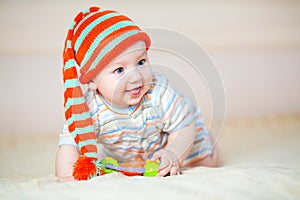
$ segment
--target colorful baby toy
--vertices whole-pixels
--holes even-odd
[[[100,162],[96,161],[89,157],[81,155],[77,161],[74,165],[73,175],[75,179],[80,180],[87,180],[92,178],[98,176],[114,172],[120,172],[128,176],[146,176],[150,177],[158,175],[158,168],[160,163],[158,159],[157,161],[146,160],[146,162],[131,162],[119,164],[116,160],[110,157],[103,158]]]

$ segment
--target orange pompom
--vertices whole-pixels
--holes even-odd
[[[78,180],[87,180],[98,175],[99,171],[97,168],[97,166],[95,163],[95,158],[88,157],[84,155],[79,156],[79,157],[74,165],[73,172],[73,177]]]

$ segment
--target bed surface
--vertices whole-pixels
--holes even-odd
[[[0,147],[1,151],[0,156],[1,160],[0,171],[0,199],[47,199],[80,199],[84,197],[88,199],[96,198],[115,199],[157,199],[161,198],[174,200],[179,199],[300,199],[300,161],[299,157],[300,149],[299,143],[300,139],[300,116],[290,116],[288,117],[276,117],[233,120],[226,122],[223,132],[218,142],[221,155],[222,166],[218,168],[212,168],[200,167],[184,170],[182,175],[174,177],[127,177],[119,173],[115,173],[95,178],[89,181],[73,182],[59,182],[54,175],[54,165],[57,137],[56,135],[24,136],[13,137],[9,136],[1,136]]]

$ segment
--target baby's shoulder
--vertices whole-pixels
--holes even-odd
[[[174,89],[170,84],[170,83],[169,79],[165,76],[161,74],[157,73],[154,73],[152,84],[148,92],[149,97],[150,96],[153,103],[158,104],[159,104],[160,100],[171,93],[174,93]]]
[[[153,74],[153,83],[155,86],[159,86],[163,84],[161,83],[165,83],[169,81],[167,77],[165,75],[155,72]]]
[[[152,84],[152,86],[153,87],[149,88],[153,90],[153,92],[160,93],[162,92],[169,87],[169,81],[167,77],[163,75],[158,73],[154,73]]]
[[[104,105],[98,98],[99,98],[96,92],[97,91],[91,90],[87,90],[84,95],[84,97],[91,113],[92,115],[100,110]]]
[[[153,76],[153,78],[151,86],[148,92],[148,94],[151,94],[151,96],[156,98],[157,97],[161,96],[161,93],[162,95],[164,89],[166,88],[168,80],[164,75],[158,73],[154,73]]]

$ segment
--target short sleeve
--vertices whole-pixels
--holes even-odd
[[[161,77],[159,77],[157,82],[159,90],[158,95],[160,99],[160,106],[162,111],[163,129],[164,132],[170,133],[185,127],[189,125],[191,122],[195,121],[197,109],[191,99],[179,93],[170,83],[168,79]]]
[[[78,146],[77,145],[75,142],[73,137],[70,133],[68,129],[68,127],[66,123],[63,127],[62,133],[59,136],[59,141],[58,146],[65,145],[65,144],[74,146]]]

